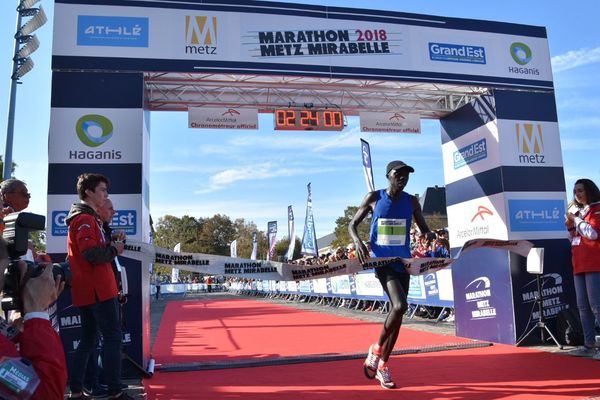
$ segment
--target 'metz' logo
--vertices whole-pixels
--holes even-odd
[[[217,17],[201,16],[185,16],[185,40],[186,44],[185,51],[186,54],[216,54],[217,34]]]
[[[529,164],[545,164],[544,148],[543,133],[541,124],[537,124],[525,123],[521,124],[517,123],[515,126],[516,130],[517,143],[519,152],[519,162]]]

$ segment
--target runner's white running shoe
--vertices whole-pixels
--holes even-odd
[[[380,382],[381,386],[386,389],[392,389],[396,387],[396,386],[392,379],[387,366],[382,369],[377,369],[376,376],[376,377]]]
[[[368,355],[364,362],[363,367],[365,376],[369,379],[374,379],[376,375],[380,359],[380,356],[374,353],[374,349],[375,345],[374,344],[370,346]]]

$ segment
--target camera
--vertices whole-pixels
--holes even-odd
[[[10,261],[5,273],[2,302],[2,309],[5,311],[18,309],[22,311],[21,296],[21,290],[27,279],[33,278],[41,275],[45,267],[44,265],[37,265],[33,263],[20,260],[19,257],[27,253],[28,248],[29,234],[31,232],[45,229],[45,216],[29,213],[22,212],[10,214],[5,218],[5,229],[3,233],[3,241],[0,241],[0,258],[4,259],[8,258]],[[69,285],[71,274],[67,263],[54,263],[51,266],[55,280],[58,276]],[[19,267],[20,262],[26,264],[26,269],[23,274]]]

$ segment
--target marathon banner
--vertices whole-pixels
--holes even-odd
[[[161,264],[188,271],[212,275],[232,276],[253,279],[283,281],[297,281],[346,275],[387,265],[393,262],[402,262],[410,275],[421,275],[438,271],[450,265],[464,253],[482,247],[512,251],[526,258],[533,244],[523,240],[509,241],[490,239],[474,239],[465,243],[457,258],[414,258],[408,259],[395,257],[369,258],[365,264],[361,264],[358,258],[338,261],[326,264],[300,265],[272,261],[252,260],[224,256],[195,253],[180,253],[151,245],[147,243],[128,241],[125,246],[124,257],[140,260],[147,259],[153,263]]]
[[[277,221],[269,221],[268,223],[267,234],[268,248],[269,248],[267,256],[267,260],[272,260],[275,252],[276,239],[277,231]]]

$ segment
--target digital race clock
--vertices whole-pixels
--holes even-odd
[[[283,108],[281,109],[276,109],[274,113],[275,119],[275,130],[306,130],[329,131],[341,131],[344,127],[344,119],[342,111],[338,109],[305,109]]]

